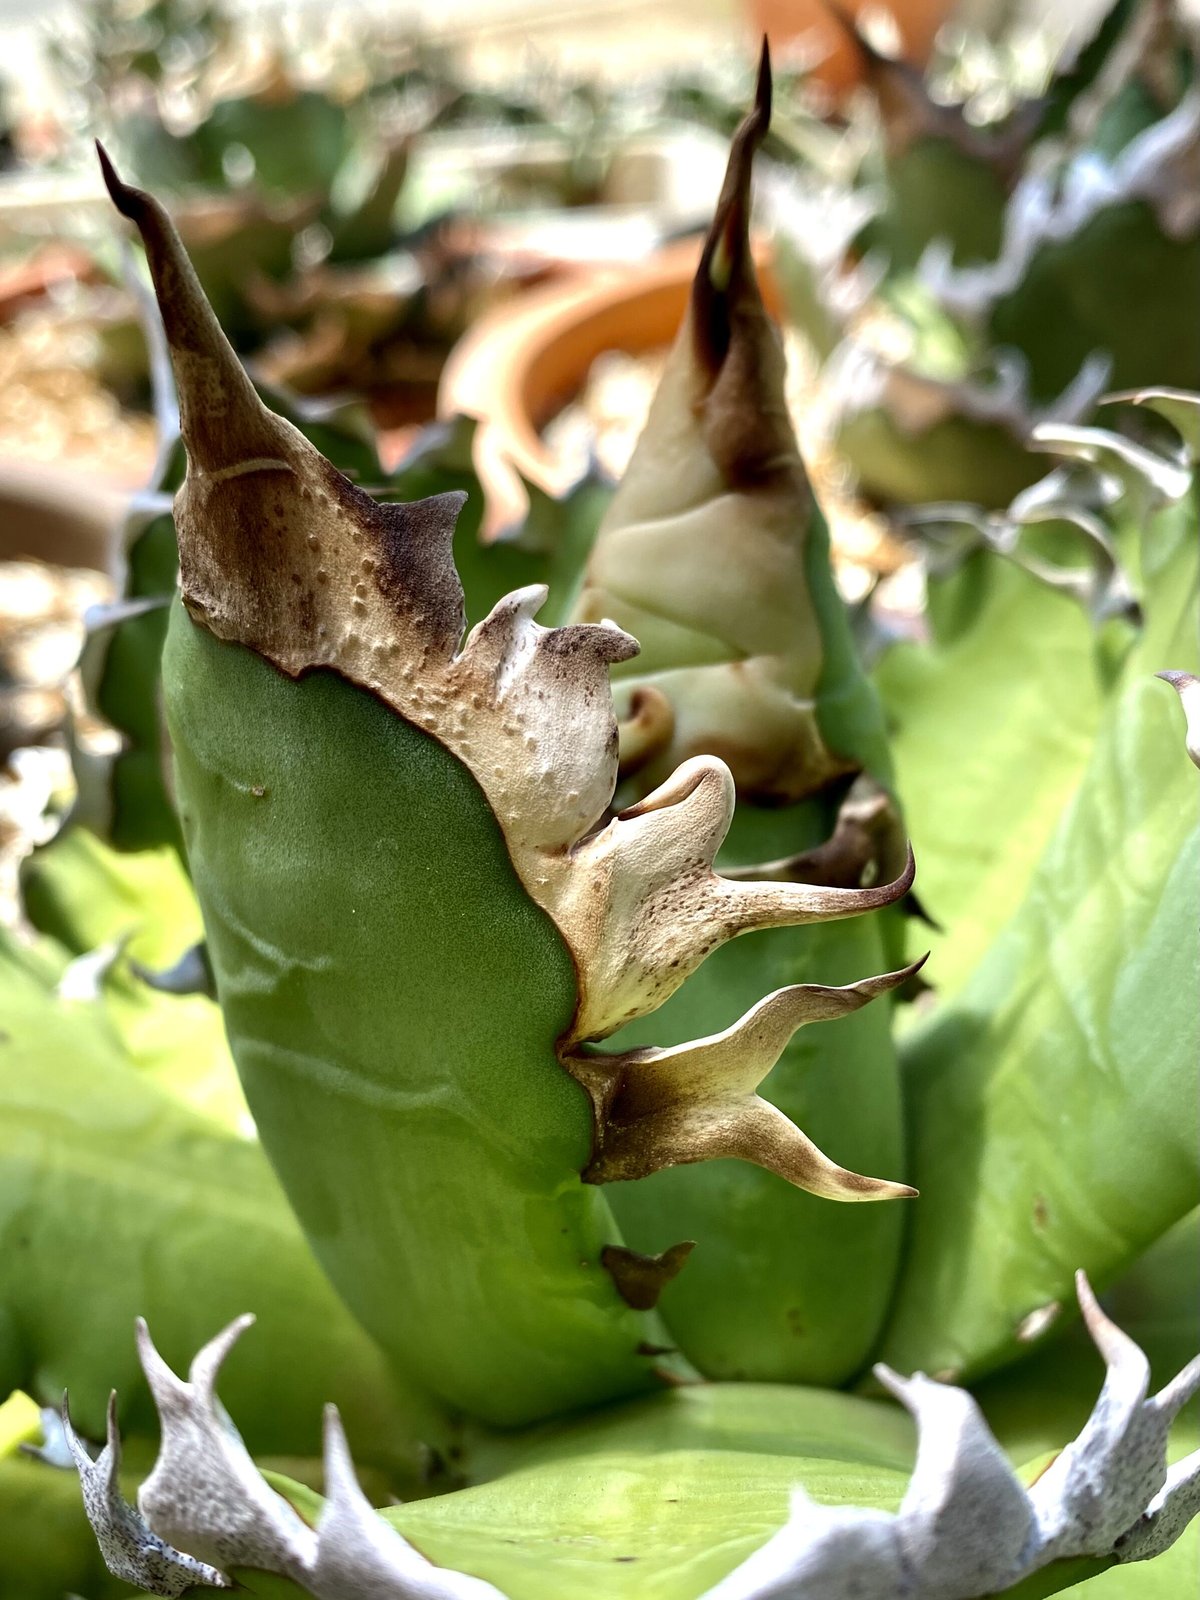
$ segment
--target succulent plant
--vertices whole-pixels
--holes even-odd
[[[1115,0],[1087,43],[1062,62],[1041,96],[1012,103],[1001,120],[981,121],[985,99],[955,103],[911,67],[882,56],[862,40],[880,138],[855,179],[860,208],[850,206],[840,247],[824,229],[796,225],[780,207],[796,319],[816,337],[832,392],[837,440],[870,497],[894,505],[967,499],[999,509],[1039,475],[1027,446],[1039,423],[1086,423],[1104,390],[1154,384],[1200,386],[1200,352],[1189,307],[1200,272],[1200,216],[1195,201],[1200,129],[1196,81],[1197,35],[1175,0]],[[1161,315],[1163,305],[1179,307],[1178,318]]]
[[[600,526],[573,615],[593,622],[610,617],[640,639],[641,653],[612,669],[621,740],[617,804],[641,804],[682,763],[716,752],[727,762],[739,796],[733,826],[722,848],[722,872],[748,878],[764,860],[777,880],[853,886],[899,879],[905,855],[879,706],[856,661],[845,612],[830,577],[827,537],[783,405],[783,353],[758,293],[747,240],[751,154],[768,127],[770,105],[764,76],[758,106],[736,135],[727,178],[681,329],[638,448]],[[837,1212],[749,1167],[727,1163],[716,1169],[681,1167],[614,1192],[616,1218],[640,1250],[662,1250],[679,1226],[698,1239],[724,1238],[699,1250],[662,1301],[669,1329],[710,1376],[839,1383],[867,1358],[885,1315],[904,1222],[896,1207]],[[834,1028],[796,1034],[772,1071],[773,1100],[854,1165],[896,1173],[903,1159],[898,1071],[884,1003]],[[899,962],[903,936],[896,916],[873,915],[813,929],[802,939],[782,928],[717,952],[674,999],[627,1031],[632,1042],[664,1048],[687,1027],[721,1028],[758,999],[767,973],[773,982],[849,981],[863,971]],[[863,1263],[855,1293],[835,1290],[847,1252]],[[818,1301],[829,1307],[818,1320],[805,1309]]]
[[[190,886],[174,860],[175,889],[194,922],[131,886],[139,855],[90,847],[92,863],[191,944],[202,912],[208,970],[263,1149],[283,1194],[242,1127],[237,1099],[199,1111],[181,1061],[149,1066],[102,984],[68,956],[89,908],[61,893],[58,935],[3,953],[18,1155],[0,1145],[0,1241],[22,1270],[0,1297],[8,1384],[46,1405],[67,1382],[70,1404],[43,1417],[39,1462],[0,1459],[0,1513],[67,1529],[47,1552],[0,1549],[27,1600],[65,1588],[99,1597],[236,1587],[262,1595],[669,1600],[1034,1597],[1093,1580],[1095,1594],[1150,1599],[1190,1545],[1177,1541],[1197,1504],[1194,1423],[1178,1416],[1200,1385],[1191,1310],[1176,1318],[1200,1201],[1191,1006],[1196,806],[1173,697],[1152,673],[1166,665],[1195,731],[1195,397],[1165,390],[1137,397],[1167,419],[1155,448],[1100,429],[1060,434],[1055,447],[1076,464],[1043,497],[1054,539],[1118,552],[1137,602],[1103,613],[1094,643],[1079,598],[1002,555],[992,533],[946,582],[975,584],[956,638],[945,606],[930,642],[883,662],[884,703],[896,744],[857,658],[829,571],[824,530],[783,411],[781,358],[759,299],[747,243],[750,164],[771,109],[765,60],[754,107],[736,138],[684,325],[632,468],[594,538],[553,550],[528,535],[481,547],[457,527],[463,496],[379,501],[338,471],[241,369],[208,306],[167,213],[105,165],[117,205],[146,244],[178,386],[186,475],[175,500],[180,569],[160,669]],[[901,911],[914,879],[896,792],[936,867],[931,906],[985,953],[945,998],[892,1042],[888,1006],[915,974]],[[1043,775],[1035,758],[1046,702],[1075,707],[1075,679],[1093,663],[1077,742]],[[85,1555],[62,1507],[56,1463],[75,1468],[115,1589]],[[988,671],[1031,699],[1024,741],[988,712]],[[1005,854],[1005,818],[1024,779],[1038,839]],[[534,621],[552,571],[564,590],[553,628]],[[1123,1334],[1088,1286],[1125,1275],[1109,1306],[1130,1326]],[[144,1388],[117,1332],[136,1313]],[[153,1008],[209,1007],[205,997],[151,990]],[[974,892],[979,850],[1008,897]],[[939,805],[974,807],[965,846]],[[121,1382],[129,1471],[123,1477],[113,1378]],[[937,730],[905,673],[943,700]],[[74,829],[54,851],[75,850],[59,881],[84,869]],[[9,1438],[35,1432],[24,1400],[8,1422]],[[1013,585],[1043,604],[1027,625]],[[162,1431],[148,1468],[149,1401]]]

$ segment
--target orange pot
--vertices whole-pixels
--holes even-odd
[[[28,259],[0,270],[0,324],[11,322],[22,309],[47,295],[56,285],[70,281],[98,282],[99,274],[92,256],[74,246],[56,243],[45,246]]]
[[[682,322],[699,256],[699,239],[672,244],[644,265],[588,271],[521,294],[482,317],[456,345],[444,369],[437,398],[440,417],[462,413],[480,419],[473,458],[486,496],[484,537],[521,519],[528,505],[522,478],[553,495],[570,487],[560,464],[541,438],[540,429],[583,387],[593,360],[610,349],[636,355],[670,344]],[[764,299],[775,315],[779,298],[767,265],[759,263]]]
[[[83,472],[0,459],[0,561],[40,561],[60,566],[111,572],[119,544],[120,527],[132,496]]]

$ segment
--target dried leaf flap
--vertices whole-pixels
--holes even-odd
[[[143,233],[175,368],[189,471],[175,504],[183,599],[193,619],[219,638],[248,646],[292,678],[326,667],[371,692],[446,747],[473,773],[502,829],[512,862],[529,896],[550,915],[574,958],[579,982],[578,1010],[560,1049],[572,1071],[581,1046],[656,1008],[721,942],[753,929],[847,917],[899,900],[912,884],[912,857],[895,881],[862,889],[725,880],[712,867],[733,815],[734,785],[728,766],[712,755],[689,760],[640,804],[604,824],[617,779],[617,732],[608,669],[637,653],[637,641],[609,622],[544,629],[533,620],[547,593],[538,585],[509,594],[462,642],[465,607],[450,545],[463,496],[452,493],[409,504],[379,504],[339,474],[300,433],[261,402],[219,327],[167,213],[152,197],[125,186],[102,156],[109,193]],[[763,319],[744,237],[749,161],[769,108],[769,71],[764,63],[758,104],[739,137],[708,254],[726,283],[716,294],[731,319],[725,368],[742,346],[742,323]],[[779,1130],[743,1095],[737,1116],[703,1127],[704,1155],[737,1154],[783,1170]],[[796,491],[808,496],[789,427],[781,421],[787,460],[764,459],[755,470],[786,483],[787,560],[798,562],[792,525]],[[721,1048],[722,1069],[738,1092],[763,1059],[757,1027],[733,1029]],[[680,1074],[678,1115],[655,1163],[643,1141],[642,1171],[688,1157],[681,1142],[695,1098]],[[791,638],[803,630],[793,609],[778,621]],[[710,1064],[716,1059],[710,1040],[696,1047]],[[717,248],[731,227],[732,255]]]

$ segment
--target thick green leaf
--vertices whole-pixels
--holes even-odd
[[[1001,246],[1007,187],[995,163],[965,149],[953,139],[926,135],[889,159],[886,165],[884,207],[865,229],[855,245],[884,251],[892,270],[913,269],[928,245],[937,242],[948,247],[957,266],[993,259]]]
[[[817,1390],[756,1385],[712,1385],[681,1390],[487,1446],[473,1460],[492,1480],[417,1504],[393,1507],[382,1513],[413,1545],[436,1563],[486,1578],[511,1600],[693,1600],[746,1558],[786,1520],[791,1491],[802,1483],[816,1500],[896,1510],[904,1493],[913,1454],[912,1425],[895,1406]],[[298,1595],[295,1586],[255,1573],[238,1573],[250,1592],[267,1597]],[[274,1483],[310,1519],[320,1506],[318,1497],[275,1479]]]
[[[226,152],[236,145],[248,150],[253,159],[256,185],[288,195],[327,192],[351,145],[351,127],[345,106],[326,94],[314,89],[284,93],[252,95],[218,101],[188,141],[203,150],[211,180],[219,184],[229,181],[223,167]]]
[[[139,1593],[107,1573],[93,1532],[83,1512],[78,1480],[75,1472],[52,1468],[20,1456],[0,1456],[0,1594],[7,1600],[62,1600],[67,1594],[85,1600],[121,1600]]]
[[[890,725],[897,781],[919,866],[919,898],[940,929],[920,928],[919,942],[933,951],[926,975],[944,1000],[957,993],[1023,900],[1030,878],[1087,762],[1105,698],[1092,626],[1078,603],[989,552],[979,551],[950,580],[934,580],[942,625],[929,643],[899,643],[884,654],[875,673]],[[964,620],[944,614],[951,604]]]
[[[420,1505],[396,1508],[386,1518],[430,1558],[485,1576],[513,1600],[592,1600],[598,1593],[615,1600],[693,1600],[745,1558],[786,1520],[790,1491],[801,1483],[820,1501],[895,1509],[902,1498],[911,1461],[912,1435],[907,1419],[894,1408],[814,1390],[722,1385],[677,1392],[523,1442],[519,1452],[496,1452],[506,1471],[494,1481]]]
[[[1200,1199],[1198,1103],[1195,1092],[1197,931],[1195,913],[1200,854],[1194,769],[1185,757],[1178,704],[1151,672],[1167,664],[1187,668],[1197,661],[1195,528],[1179,518],[1154,522],[1144,550],[1148,622],[1079,787],[1037,870],[1025,902],[963,990],[911,1036],[907,1055],[908,1115],[920,1202],[914,1213],[912,1243],[884,1353],[900,1368],[975,1373],[1018,1354],[1024,1319],[1069,1299],[1070,1274],[1080,1266],[1101,1282],[1109,1279]]]
[[[0,946],[0,989],[5,1032],[0,1039],[0,1255],[0,1394],[20,1388],[43,1404],[56,1405],[68,1385],[78,1426],[100,1438],[109,1389],[120,1390],[125,1427],[135,1433],[153,1427],[154,1412],[138,1368],[132,1335],[135,1316],[146,1315],[168,1357],[182,1364],[222,1325],[247,1310],[258,1314],[260,1326],[229,1364],[225,1396],[254,1447],[270,1453],[317,1454],[322,1403],[338,1398],[362,1458],[390,1465],[416,1482],[421,1468],[420,1437],[437,1446],[445,1441],[434,1409],[396,1389],[378,1352],[339,1306],[311,1258],[258,1147],[218,1133],[129,1066],[118,1037],[98,1004],[59,1001],[6,940]]]
[[[177,853],[169,847],[119,854],[86,829],[71,827],[26,863],[22,880],[27,914],[37,929],[57,942],[67,956],[84,957],[107,946],[115,956],[99,980],[99,997],[131,1063],[154,1077],[167,1091],[228,1129],[244,1130],[249,1120],[217,1007],[206,996],[165,994],[148,985],[133,963],[152,973],[170,968],[204,934],[192,887]]]
[[[1020,284],[991,310],[989,334],[995,344],[1017,346],[1029,359],[1032,394],[1037,401],[1049,401],[1071,383],[1090,354],[1099,349],[1112,358],[1110,381],[1115,389],[1151,384],[1200,389],[1200,326],[1194,316],[1164,314],[1164,307],[1183,307],[1193,303],[1200,278],[1200,239],[1194,230],[1180,237],[1169,237],[1148,204],[1128,203],[1104,208],[1071,238],[1047,241],[1036,254]]]
[[[577,1003],[577,977],[562,937],[518,881],[497,822],[473,776],[442,744],[336,674],[316,671],[293,683],[249,650],[216,640],[175,607],[163,664],[186,842],[202,903],[227,1028],[256,1124],[312,1245],[336,1286],[398,1367],[469,1413],[507,1426],[656,1386],[655,1357],[643,1345],[664,1343],[661,1325],[622,1303],[600,1256],[621,1238],[600,1189],[582,1182],[593,1122],[584,1091],[564,1072],[554,1049]]]
[[[917,433],[901,425],[884,403],[847,413],[839,423],[836,445],[854,469],[862,492],[876,502],[897,505],[918,505],[938,501],[965,501],[993,508],[1005,506],[1040,475],[1041,466],[1028,450],[1026,441],[1003,424],[955,412],[952,401],[946,413]]]

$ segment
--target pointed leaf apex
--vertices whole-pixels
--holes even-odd
[[[1170,684],[1178,693],[1186,721],[1186,749],[1189,757],[1196,766],[1200,768],[1200,678],[1190,672],[1168,669],[1157,672],[1155,676]]]
[[[1137,1344],[1119,1329],[1104,1312],[1092,1289],[1086,1273],[1080,1269],[1075,1276],[1076,1291],[1082,1317],[1093,1343],[1109,1368],[1120,1367],[1131,1374],[1144,1370],[1143,1395],[1148,1388],[1149,1376],[1149,1364]]]
[[[145,194],[126,185],[120,177],[102,142],[96,138],[95,146],[107,192],[120,213],[131,221],[138,221],[139,203],[144,204],[149,200]]]
[[[667,1167],[720,1157],[736,1157],[756,1163],[802,1189],[832,1199],[863,1201],[913,1197],[917,1192],[906,1185],[862,1176],[834,1164],[784,1113],[756,1093],[794,1033],[805,1024],[839,1019],[906,981],[916,968],[908,968],[839,988],[798,984],[769,994],[726,1031],[672,1049],[642,1048],[621,1054],[568,1056],[564,1063],[590,1093],[595,1113],[596,1151],[584,1179],[598,1183],[639,1178]]]
[[[758,301],[749,242],[750,194],[754,156],[769,129],[772,107],[772,78],[769,50],[764,39],[753,103],[734,133],[722,188],[702,251],[701,262],[693,285],[692,304],[697,351],[706,366],[715,374],[727,356],[733,332],[731,324],[732,306],[748,292]]]
[[[764,33],[761,45],[755,92],[755,110],[762,120],[764,131],[769,125],[772,113],[773,87],[773,79],[768,35]]]
[[[230,1352],[241,1337],[257,1321],[253,1313],[244,1313],[231,1322],[197,1353],[190,1366],[188,1380],[197,1390],[210,1395],[214,1392],[218,1374]]]
[[[165,330],[178,390],[180,428],[191,465],[202,472],[220,473],[240,470],[250,461],[277,455],[280,439],[293,431],[265,408],[218,323],[169,213],[153,196],[122,181],[105,149],[96,143],[104,183],[117,210],[137,227],[145,249]]]

